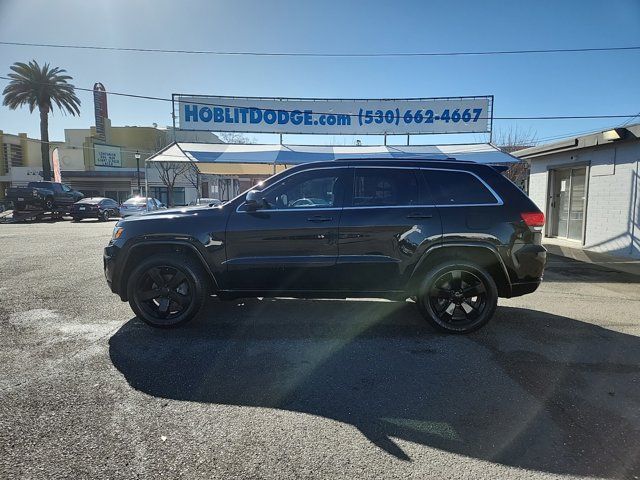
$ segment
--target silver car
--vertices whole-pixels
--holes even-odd
[[[160,201],[154,198],[146,197],[132,197],[120,205],[120,214],[122,218],[129,216],[167,208]]]
[[[212,206],[218,206],[222,204],[222,201],[216,198],[197,198],[199,199],[193,201],[189,203],[189,206],[201,206],[205,205]]]

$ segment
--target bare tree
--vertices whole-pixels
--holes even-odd
[[[189,184],[195,188],[196,192],[196,198],[199,199],[200,197],[200,191],[201,175],[199,170],[195,164],[191,163],[191,168],[185,171],[183,175]]]
[[[248,137],[242,133],[232,132],[222,132],[218,134],[218,138],[224,143],[237,144],[255,144],[256,142],[255,138]]]
[[[511,125],[508,129],[498,130],[494,137],[493,143],[503,152],[510,153],[533,146],[537,143],[535,132],[530,128],[526,130],[521,129],[516,125]]]
[[[520,129],[517,125],[511,125],[508,129],[498,131],[493,142],[502,152],[511,153],[536,145],[536,134],[531,129],[525,130]],[[520,159],[517,163],[512,164],[503,174],[526,192],[528,191],[528,181],[530,170],[529,164],[524,160]]]
[[[167,188],[168,194],[167,202],[170,207],[174,206],[173,201],[173,192],[177,178],[183,176],[190,170],[195,167],[189,162],[155,162],[153,163],[159,174],[160,179]]]

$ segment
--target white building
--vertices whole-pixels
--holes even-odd
[[[640,178],[639,174],[640,150],[640,123],[602,132],[572,138],[515,152],[514,155],[530,163],[529,195],[545,214],[546,220],[544,231],[545,237],[555,237],[585,249],[640,259]]]

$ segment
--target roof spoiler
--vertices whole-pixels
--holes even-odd
[[[510,167],[509,165],[497,164],[495,165],[490,165],[493,169],[500,173],[502,173],[508,170]]]

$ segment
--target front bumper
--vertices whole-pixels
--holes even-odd
[[[116,246],[110,243],[104,250],[103,255],[103,264],[105,277],[108,285],[110,289],[113,293],[119,294],[118,288],[114,281],[115,273],[117,265],[117,261],[118,253],[120,249]]]

